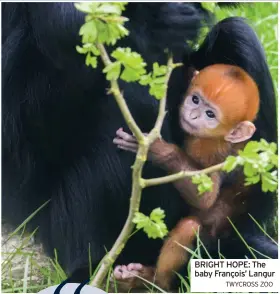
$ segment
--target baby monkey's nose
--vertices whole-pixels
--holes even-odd
[[[193,119],[197,119],[200,115],[199,111],[195,110],[193,110],[190,114],[190,118]]]

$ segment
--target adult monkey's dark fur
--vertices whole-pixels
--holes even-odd
[[[106,95],[108,85],[100,71],[87,68],[84,64],[84,57],[77,54],[74,46],[80,42],[78,31],[83,21],[83,15],[76,11],[72,3],[3,3],[2,8],[2,43],[3,127],[2,146],[3,219],[17,225],[47,200],[52,200],[32,221],[32,228],[39,226],[38,236],[49,254],[53,254],[53,248],[57,248],[59,260],[68,273],[78,273],[80,269],[88,266],[88,250],[90,244],[93,267],[97,264],[118,235],[127,216],[131,183],[131,166],[135,157],[125,152],[119,152],[112,143],[116,130],[125,123],[113,98]],[[172,50],[178,62],[183,54],[190,53],[184,40],[196,40],[203,20],[210,23],[211,19],[198,3],[130,3],[125,14],[131,19],[127,26],[131,35],[117,44],[140,52],[148,63],[156,61],[162,64],[166,62],[166,56],[163,52],[166,47]],[[257,133],[269,140],[276,140],[275,101],[273,89],[262,48],[252,30],[241,19],[229,19],[218,26],[199,52],[189,56],[188,63],[201,67],[217,61],[235,63],[251,73],[260,86],[262,102]],[[147,214],[158,205],[166,211],[168,228],[172,228],[182,216],[188,214],[186,206],[170,184],[144,190],[141,211]],[[157,101],[148,95],[147,90],[137,85],[121,83],[122,88],[132,113],[143,131],[149,131],[155,120],[157,112]],[[118,263],[138,262],[149,265],[156,261],[161,242],[148,239],[144,234],[139,232],[132,237]],[[164,139],[172,140],[173,129],[176,125],[176,110],[178,106],[178,99],[185,90],[182,71],[177,69],[171,80],[168,104],[169,114],[163,128]],[[238,226],[253,247],[272,257],[277,257],[277,248],[255,228],[247,218]],[[258,221],[265,221],[273,215],[273,196],[256,191],[252,197],[252,214]],[[221,242],[221,252],[227,257],[242,257],[249,254],[234,232],[233,237]],[[144,177],[154,177],[164,174],[147,164]],[[218,251],[214,243],[213,253]]]

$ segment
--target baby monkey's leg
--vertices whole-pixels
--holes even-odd
[[[170,289],[174,275],[174,272],[178,271],[188,260],[189,255],[186,249],[182,248],[181,246],[176,243],[177,242],[185,247],[190,248],[193,246],[193,243],[196,238],[196,234],[200,226],[200,222],[198,218],[194,217],[188,217],[181,220],[173,230],[171,231],[169,236],[162,247],[160,255],[158,259],[156,273],[156,284],[160,287],[166,290],[170,290]]]

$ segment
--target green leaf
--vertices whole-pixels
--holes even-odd
[[[235,169],[238,164],[238,160],[237,157],[232,156],[228,156],[225,161],[225,163],[223,167],[223,170],[229,173],[230,172]]]
[[[152,83],[155,84],[159,84],[157,85],[163,84],[164,86],[166,79],[166,78],[164,75],[163,77],[159,77],[154,79]]]
[[[118,79],[120,74],[121,68],[121,63],[119,62],[114,62],[112,63],[103,69],[103,72],[106,73],[107,73],[106,78],[108,80],[114,80]]]
[[[83,47],[77,46],[76,47],[77,52],[81,54],[86,54],[90,52],[94,54],[92,55],[99,56],[100,54],[100,53],[96,46],[90,43],[87,43],[83,44]]]
[[[203,185],[201,184],[200,183],[197,187],[199,194],[200,195],[201,195],[205,192],[204,189]]]
[[[155,63],[153,63],[153,76],[155,77],[159,76],[166,75],[167,71],[167,66],[164,65],[160,66],[159,65],[157,62]]]
[[[167,228],[165,224],[159,224],[151,222],[149,226],[147,226],[144,228],[144,232],[149,236],[147,237],[154,239],[159,238],[163,239],[162,238],[166,236],[168,232]]]
[[[164,210],[161,209],[161,208],[157,208],[153,210],[150,215],[150,219],[155,222],[160,222],[165,218],[165,214]]]
[[[82,37],[82,43],[89,43],[94,44],[96,41],[103,44],[110,45],[114,45],[117,40],[129,34],[128,30],[124,27],[124,23],[129,20],[127,18],[122,16],[121,14],[125,7],[126,3],[104,2],[84,2],[75,4],[75,7],[82,12],[86,13],[85,19],[86,23],[82,26],[79,33]]]
[[[197,184],[199,184],[201,181],[201,177],[199,174],[192,177],[192,183]]]
[[[204,9],[209,11],[213,13],[215,10],[217,3],[215,2],[201,2],[201,5]]]
[[[156,84],[152,84],[150,88],[149,93],[157,99],[159,99],[163,98],[167,89],[167,85],[163,84],[158,85]]]
[[[260,176],[259,174],[251,177],[247,177],[245,180],[245,186],[251,185],[253,184],[257,184],[260,180]]]
[[[211,179],[209,177],[206,181],[205,179],[203,183],[202,182],[204,189],[205,193],[207,191],[211,191],[213,186],[213,183]]]
[[[98,3],[90,2],[79,2],[81,3],[76,3],[74,4],[76,8],[77,9],[81,11],[82,12],[89,14],[94,13],[96,8],[97,8],[99,4]]]
[[[108,44],[114,45],[118,39],[119,40],[121,38],[126,36],[129,35],[129,31],[121,24],[117,23],[109,23],[107,24],[110,37],[110,40],[107,41],[107,45]],[[122,20],[125,21],[126,19]]]
[[[94,43],[97,37],[97,23],[94,20],[84,23],[80,29],[79,34],[80,35],[82,36],[82,42],[85,43]]]
[[[262,184],[262,190],[265,192],[271,191],[272,192],[276,190],[277,184],[277,178],[274,178],[274,172],[270,172],[278,165],[278,156],[274,153],[277,152],[277,147],[275,143],[269,143],[265,140],[261,138],[260,142],[253,141],[248,143],[244,149],[244,150],[239,152],[240,156],[243,159],[244,163],[245,185],[249,185],[258,183],[261,178]]]
[[[88,49],[83,47],[77,46],[76,45],[76,49],[78,53],[82,54],[86,54],[88,51]]]
[[[130,48],[118,48],[110,55],[119,61],[121,61],[124,66],[130,67],[136,69],[145,73],[144,66],[145,68],[146,64],[140,54],[136,53],[137,52],[132,52]]]
[[[95,13],[110,14],[112,14],[121,15],[122,9],[121,11],[121,7],[116,5],[113,3],[108,2],[108,3],[101,4],[95,11]]]
[[[247,143],[244,149],[244,153],[255,153],[259,151],[260,150],[260,146],[259,142],[253,141],[249,141],[251,142]]]
[[[144,86],[149,85],[152,81],[151,73],[150,73],[146,75],[142,75],[139,81],[140,84]]]
[[[257,162],[261,159],[260,158],[258,153],[246,153],[242,151],[239,151],[239,153],[240,157],[241,157],[247,162],[249,162],[253,164],[255,163],[259,163]]]
[[[270,160],[270,153],[268,152],[262,152],[259,154],[259,158],[262,162],[262,164],[267,164]]]
[[[125,56],[126,54],[131,52],[131,49],[129,48],[118,48],[112,52],[111,55],[114,58],[119,61],[123,61],[125,58]]]
[[[269,144],[265,139],[261,139],[260,141],[260,145],[263,150],[265,150],[269,148]]]
[[[121,75],[121,79],[127,82],[132,82],[136,81],[140,79],[140,74],[132,68],[126,67],[125,68]]]
[[[136,213],[135,214],[135,215],[133,219],[133,223],[137,224],[136,225],[137,230],[138,229],[142,229],[143,228],[149,224],[149,217],[144,215],[143,213],[138,212]]]
[[[267,191],[273,192],[277,190],[278,183],[276,178],[270,173],[263,173],[261,177],[262,179],[262,190],[265,192],[269,192]]]
[[[199,194],[200,195],[206,192],[211,191],[212,191],[213,185],[212,179],[207,175],[205,174],[199,174],[192,177],[192,183],[196,184]]]
[[[269,164],[265,166],[265,172],[268,172],[275,168],[275,165],[273,164]]]
[[[93,66],[91,67],[96,68],[97,66],[97,58],[93,56],[92,57],[90,53],[88,53],[86,57],[86,65],[89,66]]]
[[[135,223],[137,229],[143,229],[146,234],[147,234],[149,238],[154,238],[152,239],[158,238],[162,238],[167,235],[168,231],[167,227],[163,221],[165,214],[163,210],[159,208],[158,208],[156,209],[155,209],[151,212],[150,217],[146,216],[142,213],[137,212],[134,217],[133,219],[133,223]]]
[[[277,151],[277,144],[273,142],[271,143],[270,144],[269,149],[271,152],[272,153],[276,153]]]
[[[271,163],[276,167],[278,167],[278,155],[276,154],[272,154],[271,157]]]
[[[97,38],[97,42],[102,43],[109,45],[111,43],[112,39],[112,38],[109,33],[108,26],[107,24],[102,21],[98,20],[95,21],[98,34]]]
[[[119,37],[124,37],[129,35],[129,31],[122,25],[120,24],[116,24],[115,26],[119,33]]]
[[[140,80],[143,74],[147,73],[146,72],[145,68],[146,64],[143,60],[140,54],[136,53],[137,52],[132,52],[130,48],[117,48],[116,50],[112,52],[111,56],[121,63],[124,67],[124,71],[122,73],[120,77],[125,81],[128,82],[132,82]]]
[[[119,6],[122,11],[125,10],[125,6],[129,3],[127,2],[114,2],[115,5]]]
[[[250,177],[254,176],[258,171],[258,170],[254,168],[252,164],[248,163],[245,163],[244,166],[244,172],[245,176]]]
[[[99,50],[98,49],[95,45],[91,44],[90,49],[90,50],[95,56],[99,56],[100,54]]]

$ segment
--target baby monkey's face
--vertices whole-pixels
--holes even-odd
[[[251,138],[255,130],[253,122],[259,109],[259,94],[257,85],[248,74],[238,67],[228,65],[218,64],[206,67],[199,72],[195,71],[189,88],[180,109],[180,125],[185,132],[200,138],[215,138],[224,139],[233,143],[242,142]]]
[[[207,97],[201,90],[193,88],[188,92],[180,109],[180,125],[185,132],[199,138],[218,138],[233,143],[238,143],[246,141],[252,137],[256,129],[254,124],[249,121],[240,121],[233,124],[227,121],[228,116],[226,111],[214,103],[212,97]],[[230,112],[230,106],[228,106]]]
[[[189,133],[198,137],[204,137],[221,136],[225,135],[225,131],[220,128],[222,116],[219,108],[211,102],[209,100],[200,90],[196,89],[192,89],[188,92],[180,109],[180,124],[182,128],[185,132]]]

